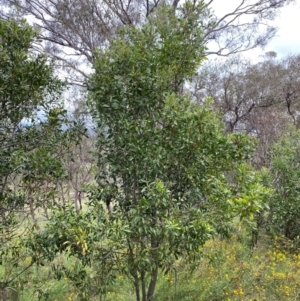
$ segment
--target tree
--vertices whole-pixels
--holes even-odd
[[[37,234],[35,244],[51,261],[57,252],[65,252],[96,268],[92,271],[83,267],[75,272],[63,267],[60,271],[80,286],[82,300],[88,300],[92,293],[104,293],[117,271],[127,276],[134,286],[137,300],[153,300],[157,280],[160,271],[168,271],[178,257],[191,259],[199,254],[199,248],[215,233],[228,234],[234,216],[242,214],[245,218],[259,209],[263,188],[260,184],[246,186],[233,180],[228,180],[230,173],[249,156],[252,146],[248,138],[239,134],[224,135],[221,124],[212,111],[191,101],[188,95],[182,94],[182,88],[187,79],[191,79],[197,67],[205,57],[204,35],[192,2],[187,2],[175,15],[173,6],[164,5],[151,14],[147,23],[140,27],[126,27],[106,49],[98,50],[94,73],[89,82],[90,89],[89,102],[98,130],[98,187],[90,192],[90,209],[77,215],[74,211],[56,213],[44,231]],[[87,284],[94,281],[100,283],[96,292],[87,291]],[[103,208],[103,203],[109,206],[113,203],[115,208],[108,213]],[[246,196],[251,186],[251,196]],[[245,172],[244,179],[250,176]]]
[[[64,163],[65,169],[68,173],[67,190],[62,186],[66,183],[62,183],[61,192],[64,200],[68,200],[72,199],[72,194],[74,194],[74,204],[78,213],[82,209],[83,205],[83,200],[85,197],[85,187],[93,182],[96,171],[95,157],[93,154],[95,150],[95,140],[96,138],[93,134],[88,136],[83,136],[80,141],[75,143],[75,145],[69,145],[69,148],[72,148],[70,152],[68,152],[64,159]]]
[[[27,255],[19,253],[19,238],[27,231],[26,214],[28,206],[33,210],[33,201],[45,201],[44,197],[36,195],[41,187],[45,188],[45,182],[51,183],[61,177],[61,163],[50,150],[55,146],[54,142],[57,141],[56,133],[61,133],[61,119],[64,114],[60,97],[64,83],[53,74],[53,66],[46,56],[34,53],[31,48],[33,43],[38,41],[38,32],[24,21],[7,20],[0,20],[0,154],[1,158],[0,167],[0,222],[1,262],[6,262],[9,270],[9,263],[16,265],[19,259]],[[3,289],[13,282],[22,271],[12,274],[7,269],[5,274],[1,280],[0,289]],[[14,249],[12,246],[17,240],[17,244]],[[21,225],[24,232],[21,231]]]
[[[271,147],[271,163],[270,168],[272,183],[274,190],[274,194],[271,200],[270,205],[269,230],[275,235],[283,235],[289,239],[299,239],[300,219],[299,221],[300,211],[300,204],[299,193],[300,185],[299,180],[300,176],[299,172],[300,156],[299,150],[300,132],[293,127],[290,127],[289,131],[283,134],[277,142]]]
[[[260,141],[255,160],[259,167],[268,163],[267,154],[270,145],[276,141],[282,131],[291,123],[298,124],[297,115],[299,103],[299,56],[289,56],[280,60],[276,59],[276,53],[267,53],[261,62],[254,64],[242,57],[233,57],[225,62],[207,63],[198,73],[193,82],[192,92],[197,102],[201,103],[208,97],[212,98],[216,110],[221,112],[228,132],[243,132],[259,137]]]
[[[1,13],[7,16],[19,14],[34,17],[34,23],[42,32],[42,38],[45,42],[44,50],[60,60],[67,69],[75,71],[76,77],[72,80],[82,83],[82,75],[85,79],[89,74],[85,64],[93,65],[95,58],[95,52],[98,48],[105,47],[116,35],[116,31],[124,26],[131,25],[135,26],[144,23],[149,16],[165,1],[157,0],[153,1],[147,0],[140,1],[122,0],[108,0],[96,1],[76,0],[72,1],[64,0],[29,0],[2,0],[0,3],[11,9],[8,14],[6,9]],[[191,9],[198,13],[199,21],[203,30],[203,37],[206,43],[211,42],[215,49],[206,51],[207,54],[227,55],[248,50],[255,47],[264,46],[276,34],[276,29],[267,22],[275,18],[280,8],[291,2],[286,0],[256,0],[250,1],[242,0],[236,1],[236,6],[232,11],[220,16],[216,16],[211,8],[215,0],[199,1],[194,0]],[[168,0],[167,3],[172,4],[174,8],[179,8],[184,5],[184,1]],[[73,53],[66,57],[65,53]],[[200,5],[203,10],[198,10]]]
[[[2,158],[1,163],[1,200],[8,200],[6,194],[10,191],[9,182],[15,177],[14,174],[21,174],[25,167],[23,158],[34,151],[41,142],[40,138],[47,132],[42,130],[44,125],[49,125],[40,118],[50,117],[54,111],[58,110],[56,116],[51,116],[57,119],[61,111],[60,105],[58,98],[63,85],[61,81],[53,75],[53,70],[44,56],[30,53],[30,48],[33,41],[37,39],[37,32],[24,22],[8,21],[1,20],[0,26],[1,52],[1,61],[0,66],[1,70],[0,93],[0,137],[1,145],[0,149]],[[14,204],[7,204],[7,209],[3,202],[2,205],[3,219],[9,209],[8,208],[15,208]],[[16,197],[14,201],[18,201]]]

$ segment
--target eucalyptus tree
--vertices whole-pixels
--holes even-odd
[[[102,47],[106,47],[115,36],[117,30],[127,25],[136,26],[145,23],[147,18],[163,3],[168,3],[175,8],[180,8],[187,1],[170,0],[166,1],[158,0],[103,0],[99,1],[88,0],[0,0],[1,5],[10,9],[3,9],[2,13],[6,18],[11,15],[29,16],[36,26],[41,29],[42,38],[45,42],[43,50],[49,53],[54,57],[59,59],[65,68],[75,71],[73,81],[82,84],[82,77],[86,78],[90,73],[86,65],[92,66],[95,59],[95,50]],[[255,47],[264,46],[276,33],[276,29],[268,22],[274,19],[281,8],[293,1],[287,0],[234,0],[233,10],[216,15],[211,7],[219,5],[216,0],[193,0],[193,10],[199,14],[199,21],[203,30],[203,37],[206,42],[212,42],[213,47],[205,52],[207,54],[228,55],[248,50]],[[199,11],[197,7],[201,2],[203,10]]]
[[[299,55],[291,55],[281,59],[276,59],[276,53],[271,52],[266,54],[259,63],[254,63],[241,56],[233,57],[224,62],[218,61],[214,63],[208,62],[199,70],[198,75],[194,78],[191,90],[195,99],[198,103],[202,103],[207,97],[211,97],[216,110],[222,113],[227,132],[244,132],[248,134],[258,136],[260,140],[259,148],[257,154],[257,161],[261,164],[267,164],[267,154],[270,145],[275,142],[283,130],[287,128],[288,124],[299,124],[299,106],[300,100],[299,77],[299,64],[300,62]]]

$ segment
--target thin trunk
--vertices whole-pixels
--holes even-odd
[[[133,195],[133,202],[136,206],[137,204],[137,197],[136,193],[137,185],[137,178],[136,173],[135,171],[134,176]]]
[[[67,193],[68,201],[70,201],[71,197],[71,189],[72,187],[71,180],[69,180],[67,186]]]
[[[136,301],[140,301],[140,295],[139,280],[137,275],[135,276],[134,277],[134,282],[136,297]]]
[[[64,207],[66,204],[66,199],[65,198],[63,184],[61,183],[59,183],[60,188],[61,192],[62,202]]]
[[[148,289],[146,301],[150,301],[153,300],[154,293],[157,281],[158,273],[158,268],[157,266],[153,268],[150,275],[151,277]],[[157,249],[159,246],[159,241],[158,243],[157,238],[154,234],[151,238],[151,246],[150,257],[151,257],[150,261],[157,263],[158,258],[157,257]],[[154,211],[152,212],[153,220],[153,227],[155,227],[156,222],[157,224],[156,216],[156,212]]]
[[[140,292],[138,272],[137,272],[133,266],[133,269],[131,263],[133,263],[134,262],[133,257],[134,259],[134,254],[133,249],[131,246],[130,240],[127,238],[128,249],[129,251],[128,257],[129,271],[130,275],[133,277],[134,281],[135,293],[136,297],[136,301],[141,301],[140,296]]]
[[[78,196],[79,208],[80,212],[82,209],[82,197],[81,196],[82,192],[80,191],[78,191]]]
[[[258,229],[253,229],[252,232],[251,247],[251,248],[255,248],[257,246],[258,240]]]
[[[158,273],[158,268],[154,268],[156,269],[153,269],[151,275],[151,279],[149,285],[147,296],[147,300],[145,301],[149,301],[153,300],[154,293],[157,281]]]
[[[74,203],[77,214],[78,212],[79,214],[80,210],[78,203],[78,193],[79,192],[75,191],[74,198]]]
[[[78,197],[79,199],[78,191],[79,193],[78,188],[78,173],[76,173],[75,176],[75,184],[73,186],[75,191],[74,200],[76,212],[79,213],[80,211],[79,202]]]
[[[47,210],[48,206],[48,199],[47,201],[43,201],[42,205],[45,216],[46,216],[47,220],[49,220],[48,209]],[[45,191],[48,191],[49,185],[48,181],[47,183],[46,181],[45,187]]]
[[[36,221],[34,206],[33,201],[30,197],[29,205],[30,207],[30,211],[34,225],[37,225],[37,219]]]
[[[147,298],[146,285],[145,273],[143,270],[141,273],[142,289],[142,299],[143,301],[147,301]]]

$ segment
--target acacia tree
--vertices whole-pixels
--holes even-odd
[[[52,260],[56,252],[65,251],[95,268],[93,273],[86,269],[71,271],[65,267],[58,271],[77,283],[80,288],[82,300],[88,300],[92,293],[104,293],[116,270],[127,276],[135,288],[136,300],[148,301],[153,299],[159,271],[168,270],[179,256],[189,260],[197,255],[201,246],[215,233],[227,234],[233,217],[241,213],[246,217],[260,208],[260,200],[265,191],[259,183],[249,184],[247,172],[240,184],[233,180],[230,184],[225,174],[230,172],[247,158],[252,148],[248,138],[239,134],[223,135],[221,124],[210,110],[192,102],[188,96],[181,93],[183,84],[192,77],[205,55],[203,31],[198,21],[199,15],[192,2],[188,2],[174,13],[174,7],[165,5],[156,10],[148,19],[148,23],[138,28],[130,27],[124,29],[107,49],[98,51],[95,63],[95,72],[90,80],[90,105],[98,130],[98,187],[90,192],[90,210],[76,214],[72,211],[56,213],[44,231],[36,236],[36,244]],[[101,284],[94,292],[86,291],[87,285],[94,281]],[[113,201],[115,205],[109,214],[103,210],[103,202],[110,206]],[[198,4],[198,11],[204,7]]]
[[[149,16],[165,1],[159,0],[103,0],[99,1],[89,0],[0,0],[1,5],[10,8],[9,13],[5,9],[1,12],[6,17],[18,14],[22,16],[26,15],[34,17],[34,24],[42,30],[42,38],[45,42],[44,50],[60,60],[64,66],[75,72],[78,81],[82,82],[82,77],[88,77],[86,64],[93,65],[95,58],[95,50],[108,45],[110,40],[115,37],[116,31],[120,28],[127,25],[134,26],[144,23]],[[263,46],[276,34],[276,29],[267,23],[278,14],[279,9],[291,2],[286,0],[255,0],[251,1],[237,0],[235,8],[223,15],[216,16],[211,8],[215,0],[198,1],[194,0],[192,5],[195,12],[199,13],[199,18],[203,32],[203,39],[215,45],[214,50],[205,51],[209,54],[227,55],[248,50],[255,47]],[[166,1],[175,8],[182,6],[185,1],[170,0]],[[203,8],[201,11],[197,11],[197,6],[201,3]],[[67,56],[65,52],[73,54]],[[242,16],[247,16],[244,20]],[[79,62],[84,62],[83,66]]]

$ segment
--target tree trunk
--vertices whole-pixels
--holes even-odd
[[[156,269],[153,269],[151,275],[151,279],[149,285],[147,296],[147,300],[144,301],[149,301],[153,300],[154,293],[157,281],[158,273],[158,268],[154,268]]]
[[[146,283],[145,274],[145,273],[143,270],[141,273],[141,280],[142,284],[141,282],[142,288],[142,299],[143,301],[147,301]]]
[[[78,196],[79,208],[80,212],[82,209],[82,191],[78,191]]]
[[[139,280],[137,275],[135,276],[134,277],[134,282],[136,297],[136,301],[140,301],[140,295]]]
[[[34,225],[37,225],[37,221],[36,219],[34,207],[33,201],[30,197],[29,205],[30,207],[30,211]]]
[[[76,211],[78,214],[80,211],[79,198],[78,181],[78,173],[76,173],[75,176],[75,184],[73,184],[74,192],[74,203]]]

